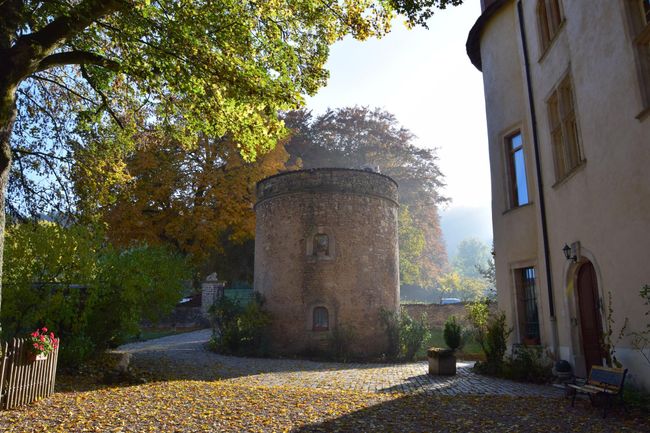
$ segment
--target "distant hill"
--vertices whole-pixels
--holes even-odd
[[[441,227],[446,246],[448,257],[453,258],[456,253],[458,245],[463,239],[474,237],[491,245],[493,237],[492,231],[491,210],[489,207],[453,207],[453,206],[441,212]]]

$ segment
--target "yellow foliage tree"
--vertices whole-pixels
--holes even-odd
[[[109,237],[113,243],[124,246],[136,241],[145,242],[150,245],[167,244],[188,255],[194,264],[202,264],[212,253],[222,251],[224,239],[236,244],[253,238],[255,226],[253,207],[256,181],[285,169],[288,156],[282,144],[263,154],[254,162],[245,161],[236,143],[226,139],[214,139],[203,136],[197,138],[196,144],[189,149],[173,139],[157,136],[144,136],[137,150],[127,160],[126,170],[131,178],[127,183],[115,186],[114,203],[107,205],[102,212],[104,220],[107,224]]]

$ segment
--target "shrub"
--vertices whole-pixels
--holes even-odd
[[[209,311],[213,327],[213,334],[209,344],[210,349],[218,353],[248,356],[252,355],[261,356],[267,354],[267,346],[264,331],[271,322],[270,314],[263,309],[264,298],[256,292],[253,300],[244,307],[239,302],[223,296],[211,307]]]
[[[449,348],[455,351],[461,348],[463,344],[463,340],[462,337],[463,333],[463,329],[456,317],[452,315],[446,321],[444,327],[443,334],[445,342]]]
[[[400,326],[401,354],[407,361],[413,361],[417,352],[420,350],[425,340],[429,338],[430,332],[425,322],[426,320],[426,314],[423,314],[420,320],[413,320],[404,310],[400,317]]]
[[[381,320],[383,325],[386,330],[389,342],[389,348],[385,356],[390,360],[395,360],[401,358],[410,361],[414,360],[416,353],[421,349],[423,344],[430,336],[430,331],[426,325],[426,314],[423,314],[420,320],[415,320],[409,316],[407,312],[402,310],[400,314],[382,309],[380,313]]]
[[[492,315],[488,313],[486,318],[483,310],[480,306],[475,309],[479,314],[473,317],[470,313],[470,320],[475,329],[477,339],[486,358],[486,362],[476,362],[475,369],[481,373],[499,375],[502,373],[504,365],[504,358],[507,348],[507,340],[513,329],[507,329],[505,313],[502,312]]]
[[[398,313],[389,311],[382,308],[380,311],[380,318],[382,325],[386,331],[388,342],[388,348],[385,356],[390,360],[395,360],[399,357],[400,351],[400,340],[399,317]]]
[[[549,358],[545,356],[543,350],[538,347],[519,347],[512,356],[507,358],[504,363],[502,369],[503,377],[516,381],[520,381],[538,383],[546,383],[551,382],[553,378],[552,369],[552,362]]]
[[[127,335],[137,333],[141,320],[146,319],[153,322],[170,312],[181,297],[184,289],[183,282],[190,276],[190,270],[183,258],[161,247],[138,245],[125,249],[118,249],[105,244],[103,230],[79,225],[63,227],[51,221],[8,225],[6,231],[5,256],[5,272],[2,276],[3,298],[0,320],[3,326],[3,338],[7,339],[25,334],[35,328],[47,327],[57,333],[61,340],[60,361],[61,366],[76,366],[98,351],[122,342]]]

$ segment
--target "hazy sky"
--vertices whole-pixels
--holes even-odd
[[[471,234],[480,237],[487,227],[491,228],[488,211],[491,201],[482,75],[470,62],[466,54],[465,44],[469,30],[480,14],[480,0],[466,0],[464,5],[437,12],[429,22],[429,30],[418,28],[409,31],[399,22],[391,33],[382,39],[360,42],[350,39],[336,43],[332,48],[327,66],[330,72],[330,81],[316,96],[307,100],[307,107],[317,113],[323,112],[327,107],[342,107],[356,104],[382,108],[396,115],[398,121],[418,136],[418,145],[438,148],[440,166],[446,178],[447,186],[444,193],[453,200],[448,208],[474,208],[483,215],[481,233]]]

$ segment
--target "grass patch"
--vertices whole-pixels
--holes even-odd
[[[421,349],[416,353],[416,359],[421,360],[427,359],[427,349],[431,347],[439,347],[443,348],[447,346],[444,340],[443,332],[443,328],[431,328],[430,337],[425,341]],[[458,359],[469,360],[482,360],[484,357],[480,346],[472,337],[466,337],[465,345],[462,350],[457,351],[456,355]]]

